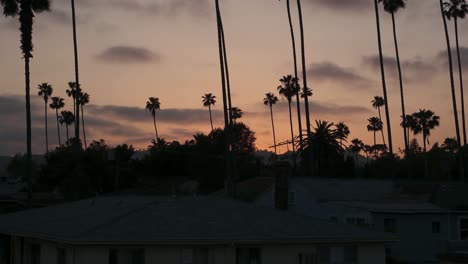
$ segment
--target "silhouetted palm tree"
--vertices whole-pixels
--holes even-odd
[[[405,118],[402,118],[402,123],[401,121],[400,126],[404,128],[406,132],[405,132],[407,135],[408,143],[410,140],[410,131],[415,125],[415,120],[413,115],[409,115],[407,114]]]
[[[383,97],[379,96],[374,96],[374,98],[371,102],[373,107],[378,110],[379,118],[381,120],[382,120],[381,115],[381,107],[385,105],[385,101]],[[385,146],[385,138],[384,134],[383,129],[381,131],[383,143]]]
[[[147,110],[152,114],[155,132],[156,136],[156,140],[158,140],[159,139],[156,121],[156,111],[159,110],[160,110],[160,105],[159,98],[151,97],[150,97],[146,104],[146,110]]]
[[[465,0],[452,0],[444,3],[445,13],[446,17],[450,20],[452,17],[454,20],[455,32],[458,63],[459,70],[460,90],[461,104],[462,118],[463,138],[464,142],[463,146],[467,144],[467,138],[465,116],[464,96],[463,81],[463,73],[460,53],[459,44],[458,23],[458,19],[464,19],[468,11],[468,4],[466,4]]]
[[[297,61],[296,44],[293,23],[291,13],[290,0],[286,0],[287,6],[287,11],[290,30],[292,46],[293,57],[294,69],[294,75],[296,82],[296,86],[299,87],[295,90],[297,91],[296,96],[296,103],[298,120],[299,136],[299,146],[301,151],[303,148],[302,122],[301,114],[300,101],[300,93],[298,73]]]
[[[376,117],[372,117],[368,119],[369,124],[367,126],[368,131],[369,131],[373,132],[374,136],[374,146],[376,146],[377,145],[376,140],[376,133],[377,131],[381,131],[383,128],[383,123],[380,118]],[[377,157],[377,149],[375,152],[375,156]]]
[[[379,12],[378,1],[380,0],[374,0],[376,19],[377,32],[378,40],[378,44],[379,56],[381,72],[382,84],[384,100],[385,100],[385,111],[387,127],[388,137],[388,142],[390,153],[394,154],[393,153],[392,137],[391,132],[391,125],[389,110],[386,81],[385,77],[385,73],[383,57],[382,44],[381,36],[380,21]]]
[[[86,131],[85,129],[84,114],[84,106],[88,104],[90,101],[90,97],[88,93],[83,93],[81,90],[77,100],[79,107],[80,105],[81,115],[82,125],[83,137],[84,141],[85,149],[87,148]]]
[[[46,152],[48,155],[49,150],[48,145],[48,122],[47,117],[48,119],[47,110],[47,104],[50,97],[52,95],[53,89],[51,85],[47,83],[45,83],[38,85],[38,87],[39,90],[38,95],[42,97],[44,101],[44,117],[45,125],[46,145]]]
[[[440,125],[440,117],[435,115],[434,111],[422,109],[424,110],[419,110],[419,112],[416,112],[412,114],[415,120],[415,124],[413,128],[412,127],[413,132],[415,135],[422,134],[424,143],[423,144],[423,149],[425,153],[426,151],[426,145],[428,141],[428,138],[430,135],[431,130]]]
[[[351,145],[349,147],[351,151],[354,155],[355,167],[357,163],[357,156],[359,153],[359,152],[363,150],[364,146],[363,142],[360,140],[356,138],[351,141]]]
[[[278,101],[278,97],[276,96],[272,93],[267,93],[265,98],[263,100],[264,104],[268,106],[269,106],[270,110],[271,119],[273,135],[274,145],[275,154],[277,154],[276,137],[274,122],[273,113],[273,109],[272,111],[273,105],[275,105]]]
[[[57,129],[59,146],[61,146],[60,128],[59,125],[59,115],[58,111],[64,107],[65,106],[64,101],[64,99],[59,97],[51,97],[52,103],[49,105],[51,109],[55,109],[56,113]]]
[[[3,6],[3,11],[4,15],[14,17],[19,16],[21,39],[20,38],[21,45],[20,47],[22,52],[25,65],[25,92],[26,124],[26,130],[27,152],[26,159],[27,163],[26,170],[26,175],[29,185],[28,198],[32,198],[31,187],[32,153],[31,119],[30,90],[30,61],[33,57],[32,53],[33,49],[32,37],[34,20],[35,13],[39,13],[50,10],[51,0],[25,0],[21,1],[15,0],[1,0],[0,5]]]
[[[231,112],[230,114],[234,122],[239,119],[243,117],[244,113],[243,112],[240,108],[236,107],[232,107],[230,112]]]
[[[400,90],[401,100],[402,113],[402,117],[406,117],[405,106],[404,93],[403,80],[400,60],[399,51],[396,28],[395,17],[395,13],[402,9],[406,8],[406,0],[380,0],[378,1],[383,2],[384,10],[391,14],[392,19],[393,31],[394,40],[396,55],[397,65],[399,77]],[[408,140],[406,132],[404,128],[403,129],[404,134],[405,154],[408,148]]]
[[[81,90],[81,84],[79,80],[79,68],[78,53],[77,34],[76,25],[75,4],[75,0],[71,0],[72,21],[73,31],[73,44],[74,48],[75,76],[75,85],[78,92]],[[79,124],[80,120],[80,105],[76,102],[74,109],[75,114],[76,118],[75,127],[75,137],[79,142],[80,134]],[[74,98],[75,102],[78,98]]]
[[[350,133],[349,127],[343,122],[339,122],[339,123],[335,125],[336,129],[336,135],[339,140],[340,146],[344,148],[343,141],[347,142],[346,141]]]
[[[75,118],[74,114],[70,111],[62,111],[61,113],[60,120],[60,124],[65,125],[66,127],[67,145],[69,141],[69,132],[68,127],[74,123],[75,122]]]
[[[294,135],[291,104],[293,96],[296,94],[298,86],[297,88],[296,84],[297,82],[295,78],[290,75],[287,75],[280,79],[281,85],[277,88],[280,95],[284,96],[287,100],[288,101],[289,115],[290,125],[291,135],[291,139],[293,152],[295,152]]]
[[[305,98],[305,93],[306,95],[305,91],[307,91],[307,96],[309,97],[313,95],[313,92],[311,88],[305,88],[307,89],[302,89],[300,93],[301,98]]]
[[[456,98],[455,89],[454,76],[453,67],[452,54],[448,29],[445,13],[443,1],[439,0],[440,4],[441,13],[445,31],[446,41],[447,48],[448,62],[450,73],[451,88],[452,98],[453,111],[455,124],[456,134],[456,136],[459,148],[461,148],[461,141],[459,125],[458,112]]]
[[[211,108],[212,104],[214,106],[216,102],[216,95],[215,97],[212,93],[208,93],[202,96],[202,98],[203,106],[208,107],[209,111],[211,127],[211,131],[213,131],[214,130],[212,116]]]
[[[80,92],[80,91],[77,87],[75,82],[68,82],[68,85],[69,89],[66,89],[66,93],[68,97],[72,98],[73,104],[73,112],[76,117],[76,109],[77,111],[76,102],[76,98],[79,96]]]

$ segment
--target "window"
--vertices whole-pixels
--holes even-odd
[[[236,264],[261,264],[261,252],[259,248],[238,248],[236,252]]]
[[[344,247],[343,248],[343,257],[344,263],[349,264],[357,264],[358,262],[358,251],[357,246],[346,246]]]
[[[299,264],[316,264],[316,255],[314,254],[299,254]]]
[[[435,234],[439,234],[441,231],[441,223],[438,221],[433,221],[432,224],[432,233]]]
[[[40,264],[41,256],[41,248],[39,244],[32,244],[31,247],[31,253],[30,264]]]
[[[392,233],[396,233],[397,231],[397,224],[396,219],[392,218],[388,218],[384,219],[384,231],[387,232]]]
[[[329,264],[331,260],[331,251],[330,247],[319,247],[318,250],[318,258],[319,264]]]
[[[64,248],[57,248],[57,264],[66,264],[66,252]]]
[[[468,240],[468,218],[461,218],[459,222],[459,229],[460,233],[459,234],[460,236],[460,240]]]
[[[109,252],[109,264],[118,264],[118,250],[116,249],[111,249]]]

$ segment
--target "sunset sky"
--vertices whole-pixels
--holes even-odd
[[[83,89],[91,95],[91,104],[85,108],[85,118],[88,140],[104,138],[111,145],[125,143],[132,144],[138,148],[146,148],[154,136],[151,115],[143,110],[148,97],[159,97],[162,105],[158,117],[159,135],[167,140],[178,140],[183,142],[199,132],[208,133],[210,128],[208,110],[202,106],[201,96],[212,91],[218,98],[214,116],[217,127],[223,125],[216,25],[213,0],[76,0],[81,81]],[[309,83],[314,92],[311,102],[311,118],[347,123],[351,130],[350,139],[357,137],[371,145],[373,135],[366,130],[367,118],[378,115],[370,103],[374,95],[382,95],[378,57],[375,17],[372,0],[302,0],[304,7],[306,42],[306,53]],[[264,149],[272,144],[269,110],[262,101],[266,92],[275,92],[282,76],[293,72],[291,47],[285,0],[220,0],[223,15],[232,83],[233,103],[245,112],[244,122],[256,132],[258,149]],[[431,109],[441,116],[441,126],[434,131],[430,138],[431,143],[455,136],[444,33],[438,0],[410,0],[406,9],[397,14],[397,25],[406,93],[407,114],[422,108]],[[72,35],[69,0],[54,0],[51,13],[37,14],[33,40],[35,47],[31,68],[33,115],[33,153],[44,153],[43,100],[37,96],[37,84],[47,82],[54,86],[54,96],[66,97],[67,108],[71,110],[72,102],[65,94],[66,84],[74,79]],[[0,16],[0,36],[2,47],[0,63],[0,155],[10,155],[26,151],[24,101],[24,65],[20,54],[18,24],[15,19]],[[403,147],[403,132],[399,125],[401,109],[390,15],[381,11],[384,53],[387,73],[394,148]],[[274,110],[278,141],[289,139],[287,103],[283,100]],[[465,77],[468,80],[468,28],[464,20],[459,24]],[[49,110],[49,141],[56,145],[57,137],[54,111]],[[292,0],[294,15],[297,9]],[[449,22],[452,34],[453,23]]]

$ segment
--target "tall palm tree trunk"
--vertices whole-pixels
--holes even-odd
[[[25,94],[26,102],[26,111],[27,143],[27,158],[26,175],[28,183],[28,200],[32,199],[32,146],[31,123],[31,116],[30,93],[30,61],[29,57],[25,57],[25,84],[26,96]]]
[[[274,146],[275,154],[277,154],[276,137],[274,122],[273,113],[272,106],[270,103],[270,112],[271,118],[272,128],[273,134]]]
[[[388,139],[389,150],[392,155],[393,153],[392,137],[391,130],[391,126],[389,110],[388,104],[389,104],[387,93],[384,64],[383,59],[382,42],[381,38],[380,19],[379,15],[378,0],[374,0],[375,5],[376,21],[377,28],[378,42],[379,55],[381,72],[382,84],[383,92],[385,103],[385,110],[387,127]]]
[[[446,18],[444,12],[443,2],[444,1],[440,0],[441,13],[443,21],[445,33],[447,48],[447,52],[449,65],[450,75],[451,88],[454,117],[457,141],[460,156],[458,164],[459,168],[459,173],[460,179],[464,180],[464,170],[465,172],[464,156],[463,152],[461,148],[461,141],[459,124],[457,104],[456,100],[455,89],[454,77],[453,66],[452,55],[450,43],[450,39],[448,29]]]
[[[383,128],[381,131],[383,144],[386,145],[384,133]],[[381,116],[381,112],[380,107],[378,107],[379,119],[382,120]]]
[[[463,145],[467,145],[467,137],[466,128],[465,115],[464,96],[463,79],[463,75],[461,59],[459,45],[458,23],[458,21],[457,17],[454,18],[455,30],[456,42],[457,54],[459,71],[460,89],[461,104],[463,133]]]
[[[82,106],[81,104],[81,111],[82,127],[83,136],[85,148],[86,150],[87,147],[86,133],[85,129],[84,114],[83,104]]]
[[[301,40],[301,55],[302,65],[303,85],[303,89],[308,89],[307,82],[306,58],[305,56],[305,38],[303,20],[302,9],[301,4],[301,0],[297,0],[298,13],[299,17],[300,30]],[[306,91],[305,91],[304,95],[305,107],[307,134],[309,145],[312,141],[311,132],[310,113],[308,95]],[[313,164],[312,149],[313,148],[309,147],[308,156],[307,161],[305,167],[306,174],[313,175]]]
[[[428,159],[427,146],[427,136],[423,131],[423,137],[424,145],[423,143],[424,151],[424,166],[425,178],[428,179],[429,177]]]
[[[159,138],[158,133],[157,127],[155,114],[153,114],[153,120],[155,132],[156,137],[156,141],[158,141]]]
[[[225,191],[227,195],[232,197],[234,195],[233,190],[233,183],[230,158],[230,121],[232,116],[229,111],[228,115],[228,103],[226,87],[226,79],[225,72],[223,40],[223,34],[221,17],[219,5],[219,0],[215,0],[216,12],[218,35],[218,46],[219,52],[220,68],[222,87],[223,103],[223,107],[225,127],[225,165],[226,172],[225,187]]]
[[[61,138],[60,133],[59,118],[58,109],[56,109],[56,113],[57,129],[58,136],[59,148],[61,145]]]
[[[212,118],[211,105],[207,106],[209,107],[209,113],[210,117],[211,129],[212,133],[214,131],[213,122]]]
[[[295,156],[294,132],[293,125],[292,115],[292,111],[291,106],[292,100],[290,100],[288,101],[289,111],[290,126],[291,138],[291,142],[293,154],[293,165],[295,168],[296,163]]]
[[[222,42],[222,46],[223,58],[225,70],[227,95],[228,104],[229,112],[229,122],[231,127],[234,123],[234,121],[232,115],[232,107],[231,92],[230,81],[229,70],[228,66],[227,55],[225,39],[224,28],[223,23],[221,18],[221,14],[219,14],[220,18],[220,26]]]
[[[76,88],[79,92],[80,89],[79,72],[78,49],[77,40],[76,23],[75,6],[75,1],[71,0],[72,15],[73,33],[74,55],[75,65],[75,78]],[[79,104],[77,103],[78,97],[77,95],[75,99],[74,97],[74,108],[76,120],[75,125],[75,136],[76,140],[80,140],[80,113]]]
[[[290,0],[287,0],[287,7],[288,17],[291,35],[292,49],[293,53],[294,67],[294,72],[296,80],[295,85],[299,87],[298,80],[297,57],[296,48],[295,36],[292,19],[291,12],[290,4]],[[298,122],[299,136],[299,143],[300,149],[302,152],[303,148],[302,121],[301,115],[300,98],[299,93],[299,89],[297,89],[296,96]]]
[[[377,158],[377,154],[376,141],[376,130],[374,130],[374,150],[375,148],[374,152],[375,158]]]
[[[406,118],[405,105],[404,96],[404,92],[403,81],[402,72],[399,53],[399,47],[397,37],[396,26],[395,17],[394,13],[391,13],[392,19],[393,31],[395,47],[397,64],[399,77],[400,90],[401,98],[401,102],[402,114],[403,122]],[[407,153],[408,147],[408,138],[404,126],[403,128],[404,138],[405,150],[405,154]]]
[[[48,128],[47,111],[47,102],[45,102],[45,109],[44,107],[45,113],[44,111],[45,116],[44,121],[45,119],[45,127],[46,143],[46,151],[47,155],[49,153],[48,142]]]

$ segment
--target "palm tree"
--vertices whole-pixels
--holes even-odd
[[[442,0],[440,0],[440,6],[442,17],[442,18],[444,25],[446,39],[448,62],[450,74],[451,88],[452,97],[452,101],[454,117],[456,133],[456,136],[459,148],[461,148],[461,141],[459,125],[458,112],[456,98],[455,89],[454,76],[453,67],[452,54],[448,29],[445,13],[444,5]]]
[[[51,109],[55,109],[56,113],[57,129],[59,146],[61,146],[60,130],[59,123],[59,116],[58,111],[64,107],[65,106],[64,101],[64,99],[59,97],[51,97],[52,103],[49,105]]]
[[[75,72],[75,85],[77,90],[80,91],[81,85],[80,81],[79,80],[79,72],[78,51],[77,38],[76,25],[75,4],[75,0],[71,0],[72,17],[73,35],[74,52]],[[77,118],[76,117],[75,128],[75,138],[79,141],[80,135],[79,123],[80,119],[80,107],[78,103],[76,103],[74,109],[75,114]],[[75,101],[78,98],[74,98]],[[76,145],[79,146],[79,144]]]
[[[76,103],[76,99],[79,95],[80,93],[79,88],[78,90],[75,82],[68,82],[68,85],[69,89],[66,89],[66,93],[68,97],[72,98],[73,104],[73,112],[76,117],[76,108],[77,110]]]
[[[304,149],[303,148],[302,122],[301,114],[300,101],[300,93],[298,73],[297,61],[296,44],[293,23],[291,13],[290,0],[286,0],[287,6],[287,11],[290,30],[292,46],[293,57],[294,67],[294,76],[296,80],[297,91],[296,96],[297,112],[298,118],[299,138],[299,142],[300,150]]]
[[[214,130],[212,116],[211,108],[212,104],[214,106],[216,102],[216,95],[215,97],[212,93],[208,93],[202,96],[202,98],[203,106],[208,107],[210,116],[211,130],[212,131]]]
[[[426,151],[426,145],[428,141],[428,138],[430,135],[431,130],[440,125],[440,117],[435,115],[434,111],[422,109],[424,110],[419,110],[419,112],[416,112],[412,114],[415,120],[415,124],[413,128],[412,127],[413,132],[415,135],[422,134],[423,138],[423,149],[425,153]]]
[[[368,131],[369,131],[373,132],[374,136],[374,148],[377,144],[376,143],[376,133],[377,131],[381,131],[383,128],[383,123],[380,118],[376,117],[372,117],[368,119],[369,124],[367,126]],[[375,148],[375,155],[377,158],[377,151]]]
[[[378,110],[379,118],[381,120],[382,120],[381,115],[381,107],[385,105],[385,101],[383,97],[379,96],[374,96],[374,98],[371,102],[373,107]],[[383,129],[381,131],[383,143],[385,146],[385,138],[384,134]]]
[[[335,125],[336,131],[336,135],[339,140],[341,148],[342,146],[343,148],[343,141],[347,142],[346,141],[350,133],[349,127],[343,122],[339,122],[339,123]]]
[[[32,152],[31,119],[30,90],[30,61],[33,57],[33,49],[32,36],[35,13],[40,13],[46,11],[50,11],[51,1],[49,0],[25,0],[21,1],[15,0],[1,0],[0,5],[3,6],[3,11],[4,15],[14,17],[19,16],[21,39],[20,38],[21,45],[20,47],[22,52],[25,66],[25,97],[26,119],[26,130],[27,152],[26,159],[27,163],[26,170],[26,175],[29,185],[28,198],[32,198],[31,188]]]
[[[281,85],[277,88],[280,95],[284,96],[287,100],[288,101],[289,115],[290,125],[291,135],[291,139],[293,152],[295,152],[294,137],[293,125],[292,114],[291,104],[292,102],[292,97],[297,93],[297,89],[298,87],[296,86],[297,80],[293,77],[291,75],[287,75],[280,79]]]
[[[278,101],[278,97],[276,96],[272,93],[267,93],[265,98],[263,99],[264,105],[265,105],[269,106],[270,110],[271,119],[272,125],[273,137],[275,154],[277,154],[276,138],[274,122],[273,114],[273,110],[272,110],[274,103],[275,105]]]
[[[82,127],[84,144],[85,144],[85,149],[87,148],[87,144],[85,127],[84,116],[84,106],[88,104],[90,101],[90,97],[88,93],[83,93],[81,90],[80,92],[77,101],[78,105],[80,106],[81,114]]]
[[[156,140],[159,139],[156,121],[156,111],[159,110],[160,110],[160,105],[159,98],[151,97],[150,96],[149,101],[146,102],[146,110],[147,110],[152,114],[155,132],[156,136]]]
[[[393,153],[393,150],[392,141],[390,116],[389,112],[387,91],[385,75],[382,46],[381,34],[380,23],[379,11],[378,2],[380,0],[374,0],[375,9],[376,17],[376,24],[377,28],[378,44],[379,54],[381,73],[382,85],[385,104],[385,111],[387,127],[388,137],[388,141],[390,153],[394,154]]]
[[[464,98],[463,79],[463,75],[459,44],[458,23],[458,19],[464,19],[468,11],[468,4],[466,4],[465,0],[451,0],[444,3],[446,17],[449,19],[453,18],[454,22],[455,30],[456,44],[458,63],[459,70],[460,90],[461,104],[463,132],[463,138],[464,142],[463,146],[467,144],[467,138],[465,116]]]
[[[60,120],[60,124],[65,124],[66,128],[67,143],[68,145],[69,139],[69,132],[68,127],[74,123],[75,122],[75,118],[74,114],[70,111],[62,111],[61,113]]]
[[[354,155],[355,165],[357,164],[357,156],[359,153],[359,152],[363,150],[364,146],[363,142],[360,140],[356,138],[352,140],[351,143],[350,147],[349,147],[351,151]]]
[[[48,122],[47,117],[48,119],[47,110],[47,105],[48,101],[52,94],[53,90],[52,86],[51,85],[47,83],[43,83],[43,84],[38,85],[38,91],[39,89],[38,95],[42,97],[44,101],[44,117],[45,125],[46,145],[46,151],[47,155],[49,151],[48,144]]]
[[[305,88],[307,89],[302,89],[302,91],[300,93],[301,98],[305,98],[305,97],[307,93],[308,98],[309,97],[313,95],[313,92],[311,88]]]
[[[408,141],[408,145],[409,145],[410,137],[410,131],[415,125],[415,120],[413,115],[408,115],[408,114],[404,117],[406,118],[402,118],[402,123],[401,121],[400,126],[404,128],[407,136]]]
[[[242,110],[240,108],[236,107],[232,107],[230,113],[230,115],[234,122],[238,119],[242,118],[244,114]]]
[[[304,91],[309,87],[307,84],[307,71],[306,67],[305,46],[305,40],[304,27],[302,9],[301,0],[297,0],[298,14],[300,27],[301,47],[302,72],[303,86]],[[309,93],[304,93],[305,108],[306,120],[306,126],[308,138],[308,141],[311,142],[311,135],[312,137],[311,128],[310,116],[309,103]],[[305,165],[306,173],[313,167]],[[304,160],[312,161],[312,155],[309,157]],[[309,173],[313,173],[312,169]],[[312,163],[310,161],[310,166]]]
[[[391,14],[392,19],[393,31],[394,40],[396,55],[397,65],[399,77],[400,91],[401,99],[402,117],[406,117],[405,107],[404,92],[402,72],[399,53],[399,49],[397,37],[395,18],[395,13],[397,13],[400,9],[404,9],[406,6],[406,0],[379,0],[379,2],[383,2],[384,10]],[[404,135],[405,153],[408,148],[408,140],[405,128],[403,128]]]

